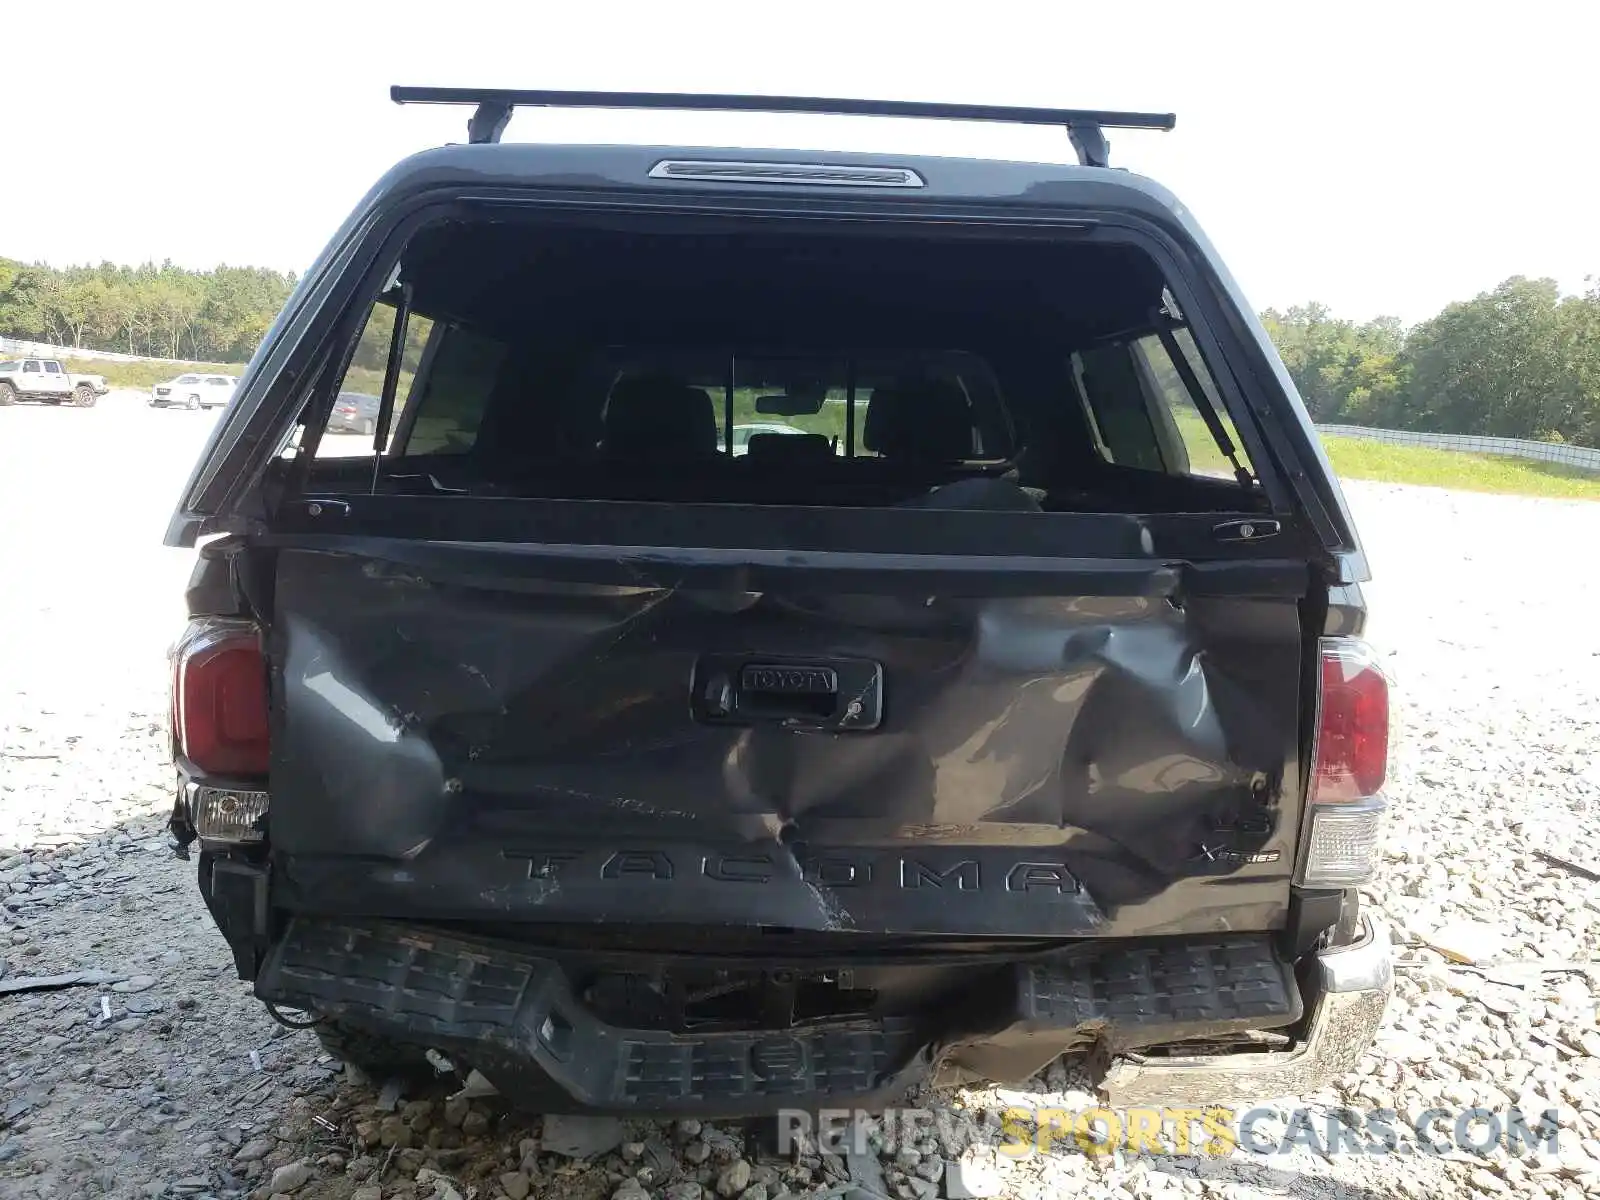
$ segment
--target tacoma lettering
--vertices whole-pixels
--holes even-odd
[[[942,870],[913,859],[901,859],[900,887],[907,889],[916,889],[924,887],[944,888],[948,883],[957,890],[979,890],[981,883],[979,864],[971,860],[962,861]]]
[[[1049,863],[1020,863],[1012,868],[1007,878],[1007,890],[1026,892],[1034,889],[1055,891],[1061,894],[1075,893],[1080,890],[1078,883],[1064,865]]]
[[[842,855],[825,855],[812,857],[802,860],[802,878],[808,882],[832,888],[862,886],[872,881],[872,864],[868,859]]]
[[[772,877],[772,860],[768,855],[746,856],[724,855],[708,855],[702,858],[702,872],[708,878],[728,882],[767,883]]]
[[[944,864],[906,855],[887,856],[844,851],[810,851],[797,859],[802,881],[822,888],[845,889],[874,886],[909,891],[931,889],[966,892],[1001,889],[1015,893],[1077,894],[1082,888],[1065,864],[1045,862],[997,862],[991,858],[987,871],[978,856]],[[693,875],[721,883],[766,885],[792,882],[794,876],[779,866],[787,857],[768,852],[752,853],[705,852],[682,846],[670,852],[663,849],[633,849],[608,851],[598,859],[600,880],[652,879],[670,882],[679,878],[678,865]],[[501,854],[509,861],[525,862],[529,880],[571,876],[574,862],[598,860],[577,849],[533,850],[505,849]],[[596,870],[591,864],[583,873]]]
[[[601,871],[602,879],[620,879],[626,877],[652,878],[662,880],[670,880],[675,876],[672,860],[664,853],[657,851],[620,851],[613,854],[605,863]]]
[[[527,878],[532,879],[549,879],[558,876],[565,867],[580,857],[579,851],[570,850],[546,851],[530,851],[504,850],[501,855],[509,861],[527,861]]]

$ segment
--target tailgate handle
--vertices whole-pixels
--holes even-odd
[[[773,723],[839,730],[875,728],[881,718],[882,668],[875,662],[856,660],[812,662],[757,659],[735,660],[727,656],[709,656],[697,664],[693,699],[696,717],[708,723],[744,724]]]

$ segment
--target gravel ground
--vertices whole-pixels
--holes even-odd
[[[1600,883],[1545,856],[1600,868],[1600,624],[1587,614],[1600,586],[1600,506],[1363,484],[1349,488],[1380,580],[1370,591],[1378,614],[1371,632],[1395,679],[1396,728],[1384,862],[1369,897],[1397,928],[1400,984],[1380,1046],[1338,1087],[1300,1102],[1319,1113],[1335,1107],[1560,1109],[1563,1127],[1558,1153],[1325,1155],[1303,1144],[1283,1155],[1035,1156],[1015,1162],[961,1145],[995,1126],[983,1111],[1017,1102],[1088,1107],[1080,1079],[1058,1064],[1028,1093],[954,1092],[922,1099],[946,1115],[931,1131],[886,1145],[883,1157],[771,1159],[739,1128],[615,1126],[502,1112],[492,1100],[408,1094],[389,1112],[373,1088],[321,1054],[314,1038],[275,1026],[238,982],[184,865],[165,852],[159,826],[171,792],[165,756],[165,647],[178,628],[190,555],[158,546],[168,511],[213,422],[207,414],[147,410],[136,395],[114,394],[90,411],[13,407],[0,417],[0,883],[0,969],[6,978],[98,968],[101,985],[0,998],[0,1196],[215,1196],[443,1200],[508,1196],[774,1200],[788,1194],[932,1200],[960,1191],[1023,1197],[1296,1196],[1333,1200],[1511,1195],[1574,1198],[1599,1193],[1600,1097]],[[591,1137],[601,1149],[586,1160],[559,1153],[570,1136]],[[1295,1101],[1276,1100],[1280,1131]]]

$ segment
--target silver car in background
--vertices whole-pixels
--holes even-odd
[[[179,407],[193,410],[225,407],[232,398],[238,381],[235,376],[189,373],[152,387],[149,405],[155,407]]]

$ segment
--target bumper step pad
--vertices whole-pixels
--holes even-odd
[[[1301,1016],[1301,998],[1291,970],[1267,937],[1229,937],[1172,939],[1145,946],[1110,947],[1090,957],[1057,956],[1025,967],[1021,1019],[1039,1029],[1101,1028],[1109,1050],[1266,1027],[1288,1025]]]
[[[974,1029],[933,1029],[905,1018],[850,1018],[783,1031],[674,1032],[619,1028],[599,1020],[574,996],[561,966],[513,946],[387,923],[295,918],[269,953],[255,986],[260,999],[321,1014],[396,1039],[432,1046],[475,1066],[505,1093],[526,1103],[547,1103],[552,1083],[580,1108],[618,1112],[736,1116],[815,1104],[888,1104],[929,1073],[939,1047],[990,1040],[1038,1044],[1047,1059],[1077,1040],[1103,1040],[1117,1047],[1175,1040],[1199,1032],[1291,1023],[1301,1010],[1292,974],[1265,935],[1166,941],[1138,947],[1083,948],[1016,966],[1012,994],[997,994]]]

